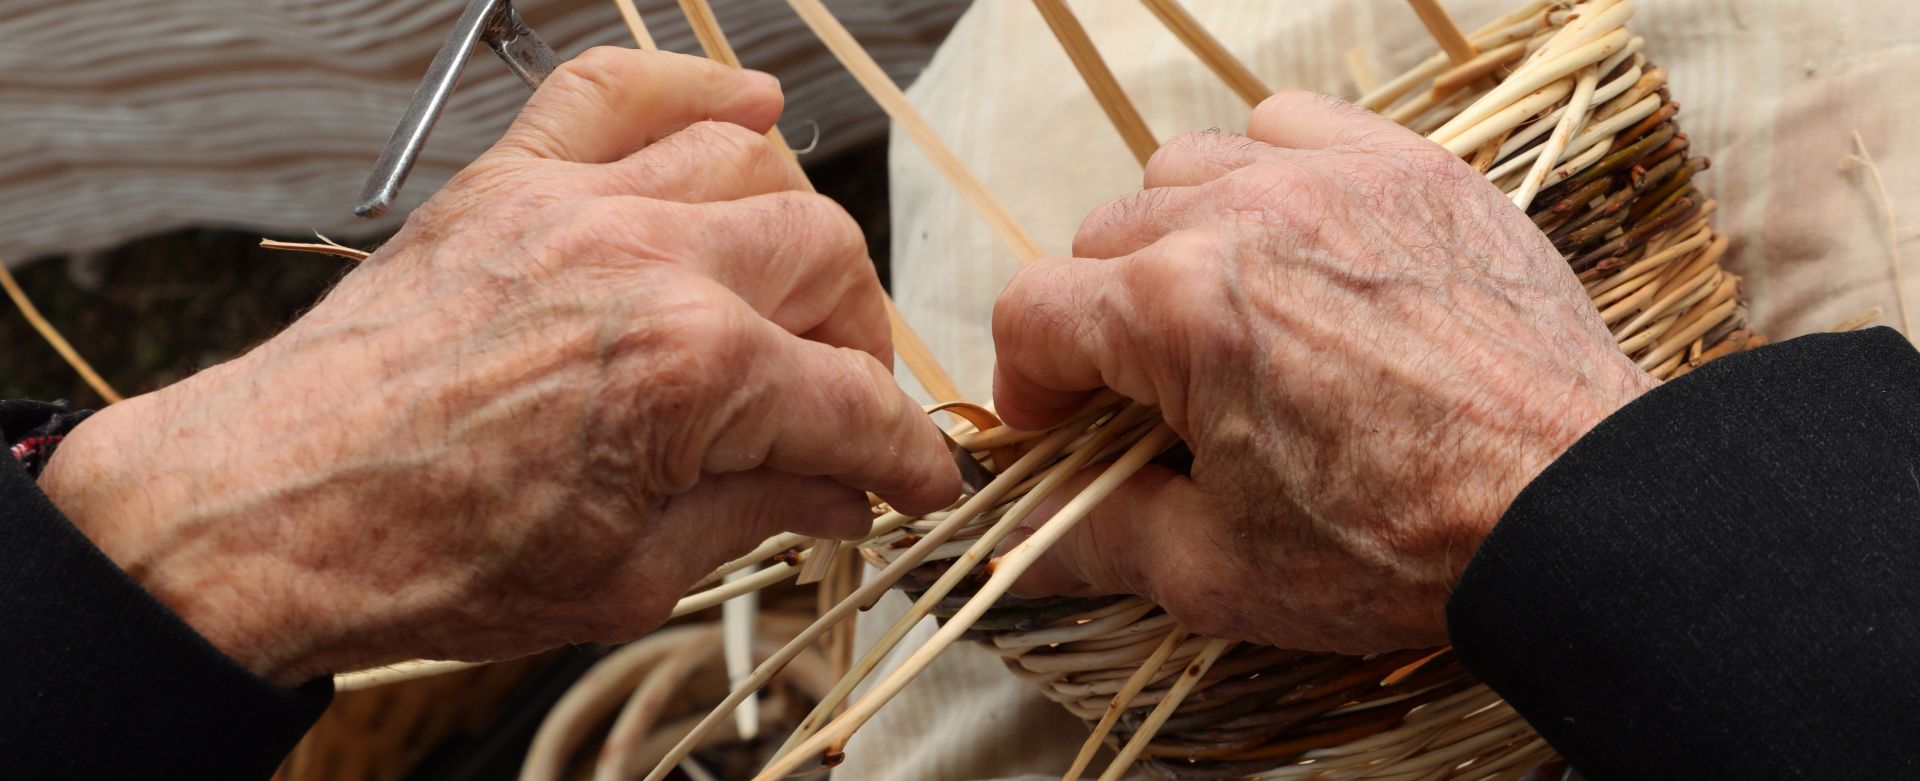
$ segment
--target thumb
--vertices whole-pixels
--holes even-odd
[[[692,490],[671,498],[658,518],[662,532],[654,550],[673,551],[676,567],[686,570],[682,577],[690,584],[717,566],[745,553],[767,538],[782,532],[857,541],[868,533],[873,516],[865,494],[827,478],[800,476],[763,468],[741,472],[704,476]]]
[[[1013,593],[1024,597],[1134,594],[1154,599],[1164,583],[1184,566],[1188,537],[1202,526],[1195,521],[1212,513],[1209,502],[1187,476],[1158,465],[1149,465],[1127,480],[1070,531],[1013,584]],[[1001,546],[1002,553],[1028,538],[1100,473],[1092,468],[1076,476],[1036,508]]]

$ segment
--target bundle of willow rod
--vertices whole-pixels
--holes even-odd
[[[990,488],[949,510],[913,519],[881,510],[861,553],[882,570],[773,657],[660,762],[650,779],[657,779],[783,660],[892,586],[915,598],[913,608],[858,659],[756,779],[765,781],[838,759],[848,737],[954,640],[975,639],[1004,657],[1009,669],[1094,726],[1067,780],[1081,777],[1102,741],[1120,751],[1100,779],[1116,779],[1137,763],[1168,778],[1516,778],[1555,758],[1550,748],[1512,709],[1458,666],[1446,649],[1422,649],[1360,657],[1291,651],[1189,635],[1172,617],[1140,597],[1017,600],[1006,587],[1121,482],[1176,441],[1153,410],[1103,396],[1069,424],[1045,433],[1011,431],[982,407],[944,404],[971,423],[955,436],[1001,472]],[[1535,1],[1467,35],[1430,2],[1414,2],[1447,49],[1362,98],[1361,103],[1421,132],[1475,166],[1529,213],[1581,279],[1624,353],[1663,379],[1761,341],[1744,327],[1736,278],[1718,266],[1728,241],[1707,223],[1715,205],[1694,184],[1707,161],[1690,155],[1660,69],[1649,64],[1626,24],[1636,10],[1631,0],[1594,0],[1577,4]],[[1138,154],[1143,125],[1063,2],[1035,0],[1124,138]],[[1103,473],[1028,538],[989,566],[982,566],[1014,527],[1072,474],[1111,461]],[[914,624],[930,614],[943,622],[936,636],[858,698],[850,696]],[[1222,51],[1170,0],[1145,1],[1223,77]],[[950,156],[906,108],[895,115],[938,161]],[[744,567],[801,540],[779,538],[724,570]],[[716,593],[688,598],[692,608],[726,596]],[[963,189],[978,183],[944,170]],[[804,15],[814,0],[792,0]]]

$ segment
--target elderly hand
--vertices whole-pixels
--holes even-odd
[[[1073,245],[1076,258],[1044,260],[1015,277],[994,314],[998,411],[1013,425],[1032,428],[1055,423],[1097,386],[1158,406],[1195,454],[1191,477],[1153,468],[1133,479],[1021,581],[1024,593],[1136,593],[1151,597],[1197,632],[1308,650],[1367,652],[1446,643],[1445,600],[1475,549],[1519,490],[1596,423],[1656,383],[1621,355],[1572,272],[1528,218],[1461,160],[1384,118],[1325,97],[1294,92],[1273,97],[1256,109],[1246,137],[1215,133],[1186,136],[1160,149],[1147,166],[1144,191],[1100,208],[1085,221]]]
[[[906,511],[934,511],[959,494],[958,475],[933,424],[894,383],[884,301],[857,225],[830,200],[807,191],[799,173],[763,136],[783,102],[773,78],[678,55],[600,48],[564,66],[539,90],[502,140],[414,214],[400,233],[290,328],[245,356],[95,415],[65,442],[41,479],[48,496],[112,559],[222,650],[277,683],[402,658],[501,658],[577,641],[626,641],[659,624],[681,593],[714,567],[780,530],[848,538],[866,532],[869,490]]]

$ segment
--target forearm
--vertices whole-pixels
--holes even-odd
[[[1470,564],[1449,605],[1450,630],[1463,662],[1504,696],[1588,777],[1901,777],[1919,768],[1920,688],[1912,684],[1911,660],[1920,656],[1920,626],[1911,619],[1920,589],[1909,568],[1920,556],[1920,487],[1920,357],[1895,332],[1881,329],[1864,334],[1810,337],[1722,360],[1648,394],[1604,422],[1554,463],[1518,497]]]

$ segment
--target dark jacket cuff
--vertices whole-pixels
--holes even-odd
[[[1810,336],[1717,361],[1645,395],[1603,422],[1542,473],[1515,501],[1472,560],[1448,606],[1450,630],[1462,663],[1501,694],[1576,766],[1592,778],[1911,777],[1920,764],[1920,619],[1920,357],[1897,332],[1882,328],[1854,334]]]

